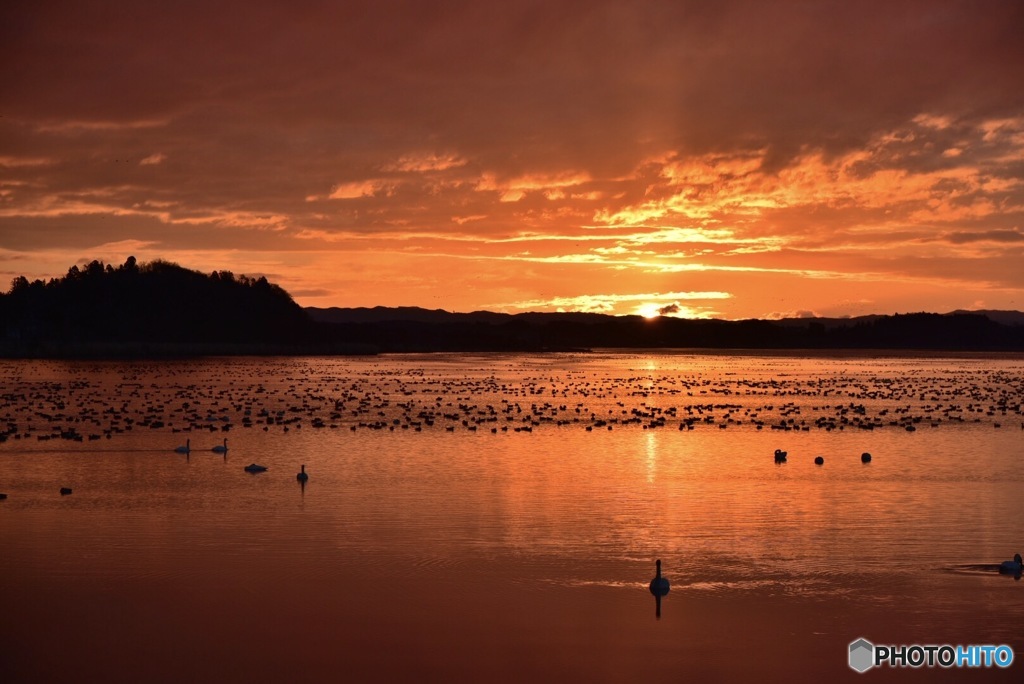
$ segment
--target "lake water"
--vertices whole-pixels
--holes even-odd
[[[1020,681],[1024,660],[1024,584],[994,567],[1024,548],[1024,356],[903,357],[673,354],[429,355],[352,358],[252,358],[130,363],[0,362],[0,548],[0,682],[667,681],[977,680]],[[877,669],[860,676],[847,666],[847,645],[861,636],[877,644],[1008,644],[1018,657],[1007,670]],[[671,585],[658,618],[649,586],[658,558]],[[252,462],[269,469],[253,476],[242,469]],[[303,463],[310,477],[303,487],[295,477]],[[774,463],[775,449],[788,451],[786,463]],[[210,451],[228,438],[226,455]],[[173,452],[188,439],[190,454]]]

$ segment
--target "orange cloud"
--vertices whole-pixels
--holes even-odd
[[[392,172],[417,172],[442,171],[462,166],[468,163],[466,159],[452,153],[441,154],[435,153],[413,153],[402,156],[395,161],[384,166],[382,170]]]
[[[345,183],[334,186],[328,196],[329,199],[355,199],[367,197],[372,197],[380,195],[387,196],[394,193],[395,185],[387,181],[374,179],[370,180]]]

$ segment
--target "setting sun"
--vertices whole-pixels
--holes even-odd
[[[649,303],[637,307],[635,311],[636,314],[648,319],[652,319],[662,315],[660,309],[663,308],[659,305],[654,303]]]

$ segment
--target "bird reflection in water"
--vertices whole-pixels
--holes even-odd
[[[661,571],[661,560],[656,560],[656,575],[651,581],[649,586],[650,592],[654,595],[656,602],[656,618],[660,620],[661,614],[661,601],[662,597],[668,594],[670,589],[670,584],[668,579],[662,576]]]

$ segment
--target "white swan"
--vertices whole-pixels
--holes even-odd
[[[227,438],[224,438],[223,445],[220,445],[212,447],[212,452],[216,453],[220,453],[222,454],[227,453],[228,449],[227,442]]]
[[[661,575],[661,561],[660,559],[656,561],[656,575],[651,581],[649,587],[651,593],[656,596],[660,597],[669,593],[670,587],[669,580]]]
[[[1021,554],[1015,554],[1015,555],[1013,560],[1005,561],[1002,562],[999,569],[1000,573],[1011,574],[1022,574],[1022,570],[1024,570],[1024,563],[1022,560]]]
[[[304,463],[301,467],[301,471],[296,475],[296,479],[300,482],[305,483],[308,479],[308,475],[305,471],[305,466]]]
[[[176,447],[174,451],[181,454],[186,454],[190,453],[190,439],[186,439],[186,444]]]

